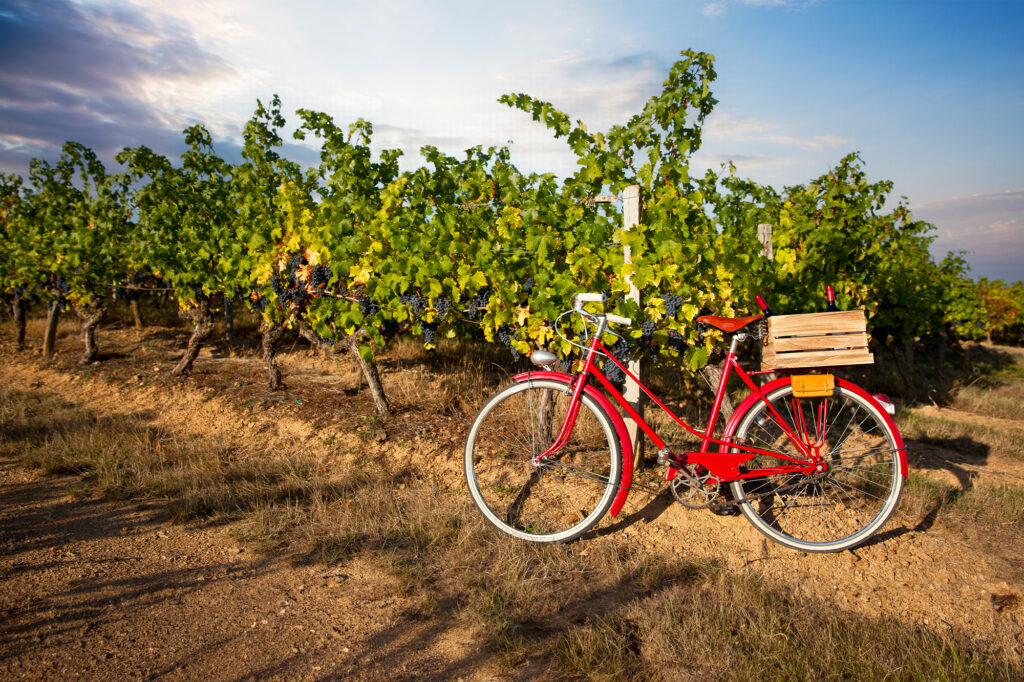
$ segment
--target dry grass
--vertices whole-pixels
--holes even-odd
[[[1015,527],[1017,531],[1024,531],[1024,487],[1006,483],[978,482],[965,490],[958,485],[953,485],[924,474],[912,472],[908,480],[904,509],[913,516],[920,516],[930,511],[939,511],[938,518],[947,522],[953,522],[962,526],[965,522],[976,524],[979,533],[993,540],[996,536],[1001,525]]]
[[[706,566],[692,565],[677,570],[677,580],[673,586],[649,597],[638,599],[618,610],[569,629],[559,640],[555,653],[566,670],[593,679],[740,679],[917,679],[921,680],[1012,679],[1019,673],[1008,664],[994,665],[972,647],[967,633],[938,634],[882,618],[869,619],[840,611],[830,604],[807,599],[754,578],[730,575]]]
[[[912,413],[901,415],[900,422],[901,432],[905,440],[919,441],[926,444],[962,452],[968,456],[969,460],[983,465],[991,454],[997,453],[1001,456],[1024,459],[1024,429],[1006,428],[999,424],[971,423],[950,418]]]
[[[1018,671],[983,652],[963,633],[941,634],[910,628],[889,619],[856,617],[754,578],[726,575],[716,565],[687,562],[628,544],[627,538],[614,535],[568,546],[534,546],[495,533],[471,507],[462,489],[441,489],[413,470],[389,470],[383,460],[367,455],[348,466],[327,466],[299,447],[248,451],[156,429],[144,417],[108,419],[40,391],[0,391],[0,456],[14,456],[48,473],[76,473],[84,479],[76,494],[94,491],[114,499],[162,498],[175,519],[236,519],[235,534],[263,549],[291,555],[295,561],[343,564],[357,557],[368,558],[393,576],[394,591],[407,602],[409,619],[434,619],[445,627],[454,621],[473,627],[495,662],[512,670],[527,658],[547,657],[550,675],[611,679],[880,678],[890,676],[909,679],[1013,678]],[[485,365],[450,345],[433,362],[464,367],[446,380],[452,393],[472,384],[483,394]],[[988,507],[980,501],[962,502],[964,515]]]
[[[473,413],[494,391],[510,382],[513,374],[533,367],[522,361],[515,370],[510,366],[507,350],[441,338],[435,351],[424,350],[421,337],[401,337],[393,341],[388,347],[386,355],[379,361],[387,394],[392,402],[414,409],[443,414],[458,414]],[[424,401],[424,395],[429,396],[429,401]]]
[[[989,375],[984,375],[958,390],[950,406],[955,409],[995,418],[1017,420],[1024,419],[1024,356],[1015,353],[1017,364],[1002,368]]]
[[[56,396],[38,392],[4,391],[0,397],[0,456],[16,456],[27,465],[48,474],[78,474],[98,493],[109,499],[167,498],[172,518],[183,520],[216,516],[230,518],[271,505],[305,504],[329,494],[338,494],[356,484],[347,472],[328,476],[313,456],[293,453],[284,456],[261,452],[240,452],[219,443],[166,432],[149,425],[144,417],[105,417],[77,407]]]

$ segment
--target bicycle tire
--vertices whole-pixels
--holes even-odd
[[[566,445],[538,467],[533,459],[549,447],[561,426],[571,396],[566,383],[548,379],[526,381],[509,386],[495,393],[481,409],[469,430],[464,453],[464,468],[467,484],[475,505],[489,522],[504,533],[528,541],[542,543],[568,542],[579,537],[595,526],[607,512],[615,498],[621,474],[621,447],[612,420],[592,397],[584,395],[575,427]],[[550,401],[545,409],[543,401],[546,393]],[[542,407],[548,415],[542,419]]]
[[[798,433],[799,414],[803,414],[806,433],[812,432],[806,415],[820,415],[817,409],[824,405],[825,417],[813,420],[815,440],[820,440],[828,468],[825,472],[806,475],[788,473],[731,481],[732,493],[746,519],[762,533],[780,544],[805,552],[832,552],[850,549],[866,541],[886,523],[897,507],[904,484],[897,438],[883,414],[863,396],[850,388],[837,386],[832,397],[793,398],[791,383],[786,383],[765,396],[791,428]],[[796,457],[800,456],[763,401],[755,401],[737,421],[734,435],[739,443]],[[756,455],[744,465],[747,471],[793,463],[763,455]]]

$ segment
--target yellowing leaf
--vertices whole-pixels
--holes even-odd
[[[350,270],[349,277],[354,280],[356,284],[365,284],[372,278],[373,272],[373,267],[369,265],[362,265],[356,264]]]

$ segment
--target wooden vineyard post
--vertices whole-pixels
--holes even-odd
[[[623,205],[623,228],[626,232],[639,224],[641,207],[640,185],[630,185],[624,189],[621,198]],[[633,446],[634,456],[634,469],[639,468],[643,461],[644,440],[638,424],[629,415],[623,415],[628,435]],[[642,418],[643,415],[643,402],[639,385],[627,378],[624,388],[623,396]],[[628,299],[640,304],[639,290],[627,275],[626,281],[629,285]],[[627,365],[630,372],[642,380],[642,368],[639,360],[631,360]],[[612,195],[601,195],[591,198],[592,203],[607,203],[618,201],[619,197]],[[625,244],[624,249],[624,263],[631,263],[631,248]]]
[[[762,246],[761,255],[770,261],[774,260],[772,236],[773,229],[771,224],[758,224],[757,229],[757,233],[758,239]],[[777,379],[777,374],[773,372],[763,375],[762,380],[762,385]]]
[[[623,228],[626,232],[640,223],[641,201],[640,186],[632,185],[625,188],[622,195],[623,207]],[[626,415],[625,422],[629,437],[633,445],[634,457],[634,469],[639,468],[643,461],[644,443],[643,435],[636,421]],[[642,395],[638,384],[627,378],[623,396],[642,418],[643,406]],[[626,280],[630,288],[628,298],[640,305],[639,289],[632,283],[631,278],[627,276]],[[643,379],[641,364],[639,358],[628,362],[629,371],[639,378]],[[624,259],[626,263],[631,263],[631,249],[627,244],[624,248]]]
[[[772,233],[773,229],[771,224],[757,224],[757,234],[758,240],[762,245],[761,255],[765,257],[769,260],[773,260],[774,256],[773,252]]]

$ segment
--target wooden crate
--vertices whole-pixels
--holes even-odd
[[[762,356],[762,369],[768,370],[872,364],[873,356],[868,350],[868,338],[866,332],[866,318],[863,310],[772,316],[766,319],[768,332],[763,341]]]

